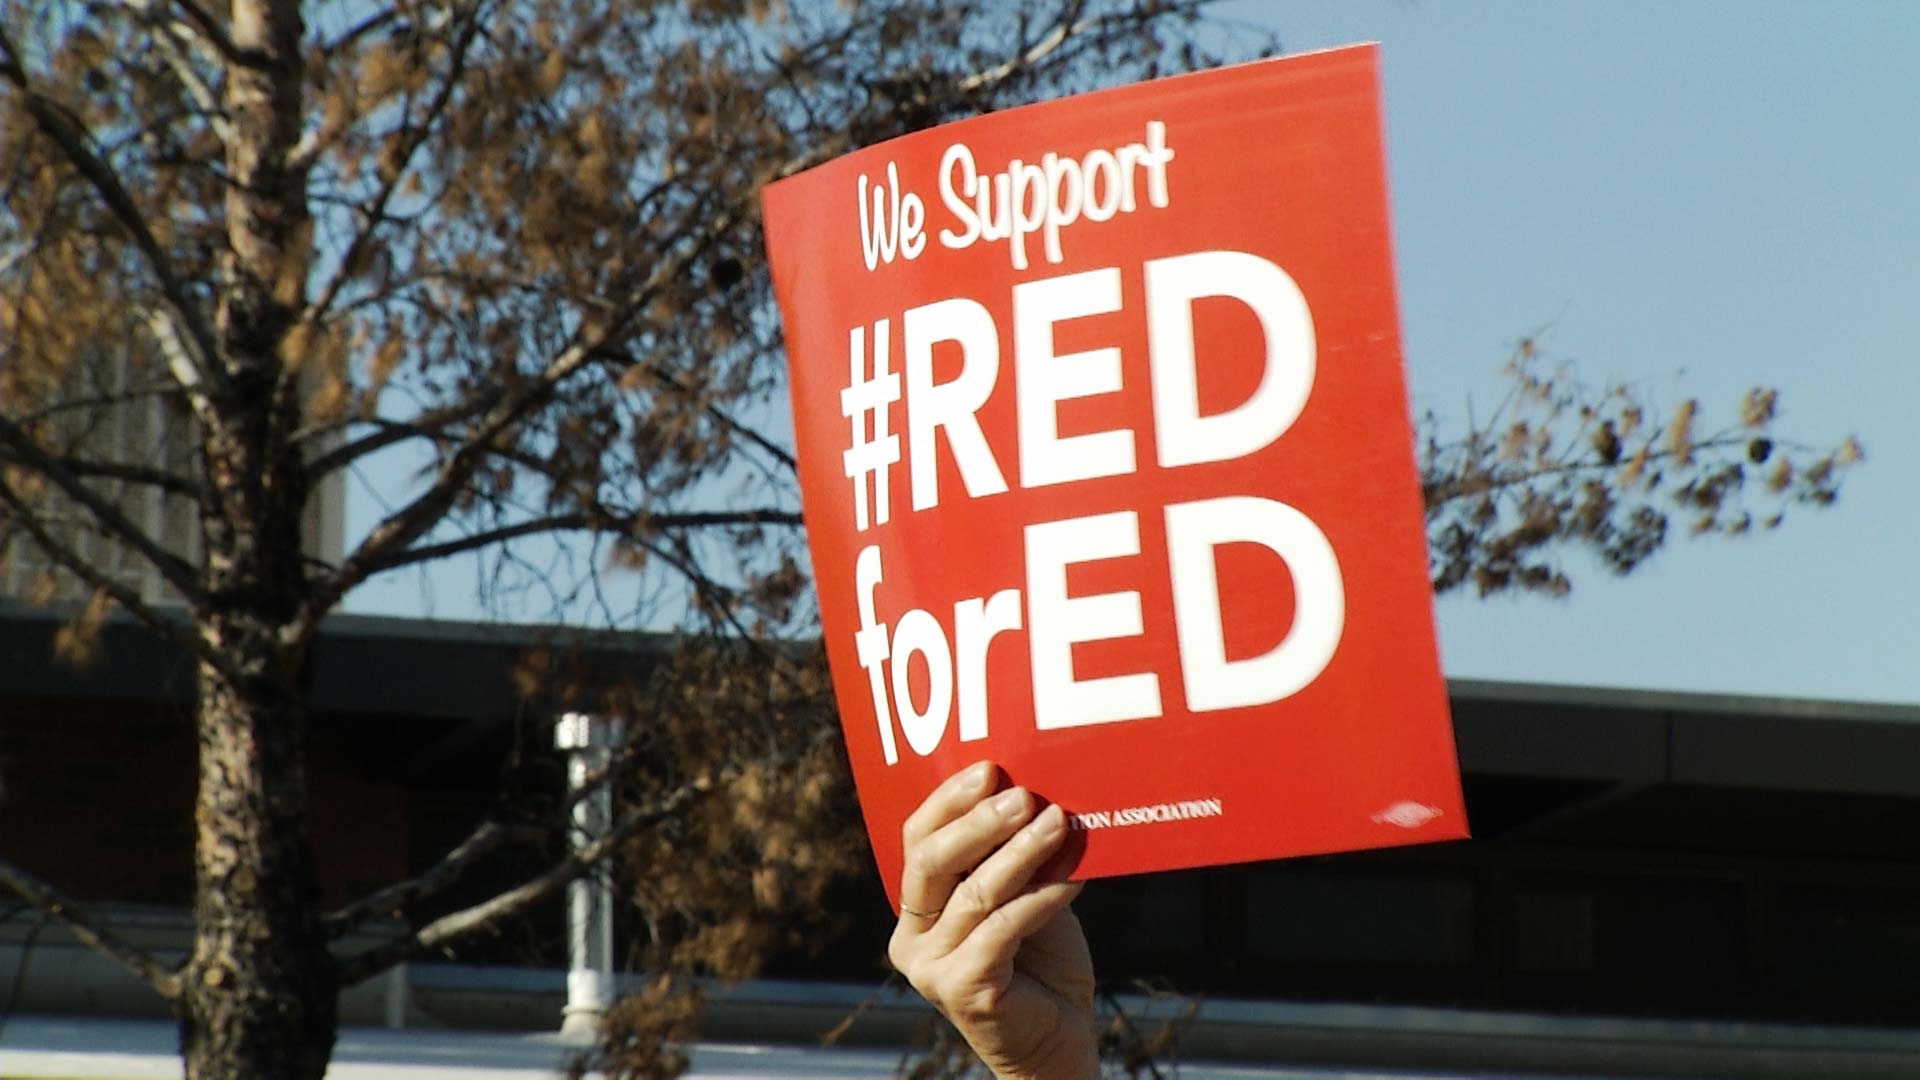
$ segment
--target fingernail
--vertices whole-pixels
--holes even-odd
[[[965,781],[966,786],[970,789],[984,787],[992,776],[993,766],[990,762],[983,761],[975,764],[968,769]]]
[[[1063,829],[1065,822],[1065,813],[1058,804],[1049,804],[1037,818],[1033,827],[1040,832],[1049,834]]]
[[[997,796],[994,800],[994,809],[1003,817],[1014,818],[1024,815],[1028,807],[1028,794],[1024,788],[1015,787]]]

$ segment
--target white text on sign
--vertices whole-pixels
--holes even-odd
[[[1026,525],[1022,587],[956,600],[949,620],[918,607],[884,619],[875,602],[885,571],[880,545],[868,545],[857,555],[858,660],[867,673],[884,759],[898,761],[895,722],[914,754],[929,755],[955,727],[961,742],[988,736],[986,666],[989,647],[1000,634],[1025,630],[1033,683],[1034,724],[1041,731],[1150,718],[1165,712],[1158,677],[1151,671],[1082,679],[1073,670],[1074,645],[1139,635],[1145,629],[1137,590],[1070,597],[1066,586],[1069,566],[1139,555],[1139,514],[1130,510]],[[1310,684],[1334,656],[1346,616],[1339,562],[1322,530],[1297,509],[1275,500],[1244,496],[1182,502],[1161,508],[1186,710],[1204,712],[1278,702]],[[1242,251],[1209,251],[1150,261],[1143,266],[1155,461],[1163,469],[1226,461],[1250,455],[1279,439],[1301,414],[1313,385],[1316,355],[1312,318],[1300,289],[1280,266]],[[1000,329],[984,304],[954,297],[911,309],[900,315],[902,372],[891,370],[891,319],[849,331],[850,381],[840,400],[852,430],[843,470],[854,485],[856,530],[889,522],[890,470],[901,458],[899,435],[889,431],[888,407],[903,400],[911,508],[922,511],[940,504],[935,441],[944,437],[968,499],[1009,491],[1007,475],[981,430],[977,415],[1000,383]],[[1120,270],[1107,268],[1017,284],[1010,290],[1018,484],[1026,489],[1127,475],[1136,471],[1135,432],[1120,426],[1068,436],[1059,434],[1059,403],[1122,390],[1121,352],[1112,347],[1062,354],[1055,349],[1055,323],[1122,310]],[[1262,545],[1284,560],[1294,581],[1295,619],[1280,643],[1259,657],[1226,657],[1215,549],[1232,542]],[[1257,316],[1264,343],[1260,381],[1248,399],[1222,413],[1200,414],[1192,310],[1196,300],[1216,297],[1237,301]],[[933,382],[934,346],[952,343],[960,348],[960,372],[947,382]],[[915,703],[907,673],[916,653],[929,673],[925,705]]]
[[[1177,155],[1167,144],[1164,122],[1148,121],[1143,141],[1092,150],[1079,158],[1047,152],[1036,163],[1014,158],[998,173],[982,174],[972,149],[962,142],[951,145],[940,160],[938,182],[941,201],[958,228],[943,228],[938,235],[944,248],[962,250],[979,241],[1007,242],[1012,267],[1023,270],[1029,267],[1028,238],[1038,234],[1046,262],[1056,265],[1063,260],[1062,231],[1080,221],[1099,223],[1137,210],[1141,204],[1163,209],[1169,205],[1167,164]],[[856,186],[862,257],[869,272],[899,258],[914,260],[925,250],[926,204],[917,193],[902,190],[896,163],[888,162],[884,184],[860,174]]]

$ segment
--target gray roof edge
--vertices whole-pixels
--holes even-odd
[[[1735,715],[1760,718],[1805,719],[1920,724],[1920,704],[1852,699],[1821,698],[1581,684],[1448,678],[1449,696],[1456,701],[1508,702],[1519,704],[1615,709],[1624,708],[1652,712]]]
[[[322,638],[523,646],[535,646],[563,639],[574,643],[631,651],[670,642],[677,636],[669,632],[582,627],[558,624],[439,619],[337,612],[326,616],[321,625]],[[80,605],[64,603],[32,605],[0,595],[0,623],[43,623],[50,628],[67,622],[80,612]],[[143,625],[124,611],[115,609],[107,625],[140,631]],[[189,617],[185,609],[175,604],[157,604],[154,609],[163,617],[186,623]]]
[[[671,643],[677,636],[669,632],[628,629],[591,628],[566,625],[430,619],[348,613],[337,613],[327,616],[321,624],[321,637],[340,639],[410,640],[454,644],[474,644],[533,647],[561,640],[574,644],[617,651],[644,651]]]
[[[1448,678],[1449,695],[1456,703],[1486,702],[1770,718],[1905,724],[1920,724],[1920,702],[1908,703],[1542,682]],[[597,651],[639,653],[661,650],[676,638],[671,632],[582,628],[557,625],[429,619],[345,613],[328,615],[321,629],[322,639],[534,647],[564,641]],[[52,626],[72,617],[75,608],[60,606],[34,607],[0,597],[0,622],[41,622]],[[131,618],[117,611],[112,622],[137,630]],[[0,671],[0,693],[9,689],[10,680]]]

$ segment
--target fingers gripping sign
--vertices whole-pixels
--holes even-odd
[[[1081,886],[1054,879],[1047,866],[1069,835],[1064,814],[1056,805],[1038,809],[1031,793],[1018,786],[1001,788],[998,769],[983,761],[941,783],[903,826],[905,862],[901,887],[902,915],[888,949],[893,964],[950,1021],[1000,1080],[1082,1080],[1098,1076],[1091,963],[1083,933],[1069,906]]]

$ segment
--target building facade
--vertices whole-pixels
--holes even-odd
[[[1451,693],[1472,841],[1093,882],[1078,903],[1104,984],[1123,996],[1159,986],[1204,1003],[1185,1023],[1190,1055],[1405,1068],[1506,1068],[1597,1076],[1920,1076],[1920,998],[1911,991],[1920,945],[1920,707],[1456,681]],[[510,675],[537,637],[513,628],[347,617],[329,621],[317,646],[310,764],[316,855],[329,905],[421,869],[479,822],[505,783],[563,784],[550,704],[526,700]],[[75,673],[50,660],[59,614],[14,606],[0,609],[0,855],[67,887],[133,928],[179,933],[190,888],[191,670],[183,657],[124,622],[109,624],[97,668]],[[775,959],[768,981],[723,992],[709,1036],[808,1039],[859,1009],[872,1039],[894,1039],[924,1018],[907,997],[868,1001],[886,975],[887,901],[872,875],[846,881],[830,906],[847,915],[837,940]],[[455,956],[413,965],[349,1016],[425,1022],[555,1027],[563,994],[565,914],[558,903],[494,940]],[[57,932],[29,933],[32,913],[16,910],[0,927],[0,985],[20,983],[22,1009],[136,1009],[136,998],[75,982],[81,962],[53,959]],[[642,671],[661,642],[634,637],[603,660]]]

